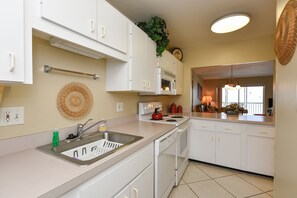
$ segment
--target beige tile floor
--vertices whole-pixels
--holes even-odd
[[[235,198],[273,198],[273,178],[248,173],[226,168],[203,163],[192,161],[190,161],[189,165],[182,178],[182,179],[177,187],[174,187],[169,196],[169,198]]]

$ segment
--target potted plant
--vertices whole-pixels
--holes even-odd
[[[159,17],[155,16],[156,17],[152,17],[148,22],[140,22],[136,25],[139,27],[145,32],[146,32],[149,37],[156,43],[157,47],[156,52],[157,56],[161,56],[163,52],[166,48],[168,46],[169,42],[168,36],[169,34],[167,29],[165,20]]]

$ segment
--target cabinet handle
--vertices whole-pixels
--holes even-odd
[[[147,88],[150,88],[150,81],[147,81]]]
[[[266,132],[260,132],[260,134],[269,134]]]
[[[101,36],[103,39],[106,35],[106,30],[105,26],[101,26]]]
[[[91,33],[94,33],[95,29],[95,21],[93,20],[90,21],[91,25],[91,30],[90,28]]]
[[[220,142],[220,137],[219,138],[218,136],[217,141]]]
[[[233,129],[227,128],[224,129],[227,131],[229,131]]]
[[[9,52],[10,58],[10,62],[9,71],[12,72],[14,70],[15,66],[15,57],[13,52]]]
[[[135,191],[135,197],[138,198],[139,198],[139,193],[138,189],[134,188],[133,189],[134,193]]]
[[[145,80],[141,81],[143,82],[143,88],[147,87],[146,86],[146,81]]]
[[[201,126],[201,128],[207,128],[207,126]]]

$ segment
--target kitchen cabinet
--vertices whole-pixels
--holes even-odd
[[[5,82],[14,83],[12,82],[21,83],[32,83],[32,65],[30,65],[32,58],[32,43],[30,43],[31,47],[26,44],[32,41],[32,36],[27,30],[26,32],[25,22],[27,22],[27,18],[25,14],[25,6],[23,0],[11,0],[4,3],[0,9],[0,20],[2,27],[0,41],[1,42],[0,49],[0,83],[7,83]]]
[[[184,74],[183,69],[183,63],[180,61],[179,60],[175,59],[175,72],[174,72],[176,76],[176,94],[178,95],[182,95],[183,93],[183,85],[184,77],[183,79]]]
[[[246,170],[249,171],[261,174],[273,176],[274,174],[274,144],[275,128],[271,126],[251,125],[246,125]]]
[[[111,47],[121,52],[126,54],[128,51],[128,40],[129,34],[128,36],[129,30],[128,31],[129,22],[128,24],[129,21],[122,13],[117,10],[112,6],[105,0],[98,0],[98,13],[97,17],[98,25],[97,27],[98,31],[97,30],[98,34],[97,40],[102,43]]]
[[[156,76],[157,68],[156,45],[141,29],[131,22],[130,27],[130,39],[129,59],[128,63],[124,63],[114,60],[107,60],[107,76],[106,91],[117,91],[152,92],[156,92],[156,85],[157,81]]]
[[[98,59],[107,57],[116,59],[124,62],[128,62],[128,39],[129,35],[128,24],[128,18],[123,15],[106,1],[104,0],[92,0],[88,1],[78,0],[73,1],[67,0],[62,1],[54,0],[34,0],[25,2],[28,4],[27,8],[30,14],[30,18],[32,22],[33,34],[38,37],[49,40],[52,45],[72,52]],[[52,42],[51,43],[53,37],[56,42]]]
[[[183,63],[174,57],[171,53],[166,50],[162,53],[162,57],[158,57],[158,66],[164,70],[170,73],[175,75],[175,79],[176,83],[175,87],[176,89],[176,94],[178,95],[182,95],[183,91]]]
[[[124,197],[128,194],[128,197],[134,197],[138,192],[138,197],[152,197],[153,193],[153,142],[151,144],[143,148],[130,156],[101,173],[80,185],[74,189],[61,196],[63,198],[95,198],[99,196],[102,197]]]
[[[175,63],[174,65],[175,60],[173,59],[176,59],[169,51],[165,50],[162,54],[162,56],[158,57],[158,63],[159,67],[160,67],[164,70],[170,73],[174,74],[175,70]]]
[[[196,160],[212,163],[228,167],[240,169],[241,167],[241,142],[242,136],[241,125],[239,124],[228,123],[228,124],[210,121],[203,121],[191,119],[190,142],[190,158]]]
[[[52,22],[74,31],[90,38],[96,39],[96,30],[97,24],[96,26],[97,20],[96,18],[97,14],[97,0],[90,0],[86,1],[82,0],[74,0],[76,1],[70,0],[41,0],[41,17]]]
[[[135,179],[118,194],[114,197],[117,198],[152,198],[153,196],[153,166],[152,164],[145,170]]]

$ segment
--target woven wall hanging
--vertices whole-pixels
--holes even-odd
[[[81,83],[77,82],[73,82],[64,86],[60,91],[58,95],[57,101],[57,105],[58,109],[63,116],[68,119],[76,120],[82,118],[87,115],[90,111],[92,107],[93,103],[93,97],[91,92],[87,86]]]
[[[296,46],[297,38],[297,0],[289,0],[285,7],[284,8],[278,21],[275,39],[275,43],[274,47],[275,53],[279,61],[282,65],[285,65],[289,63],[294,54]]]

